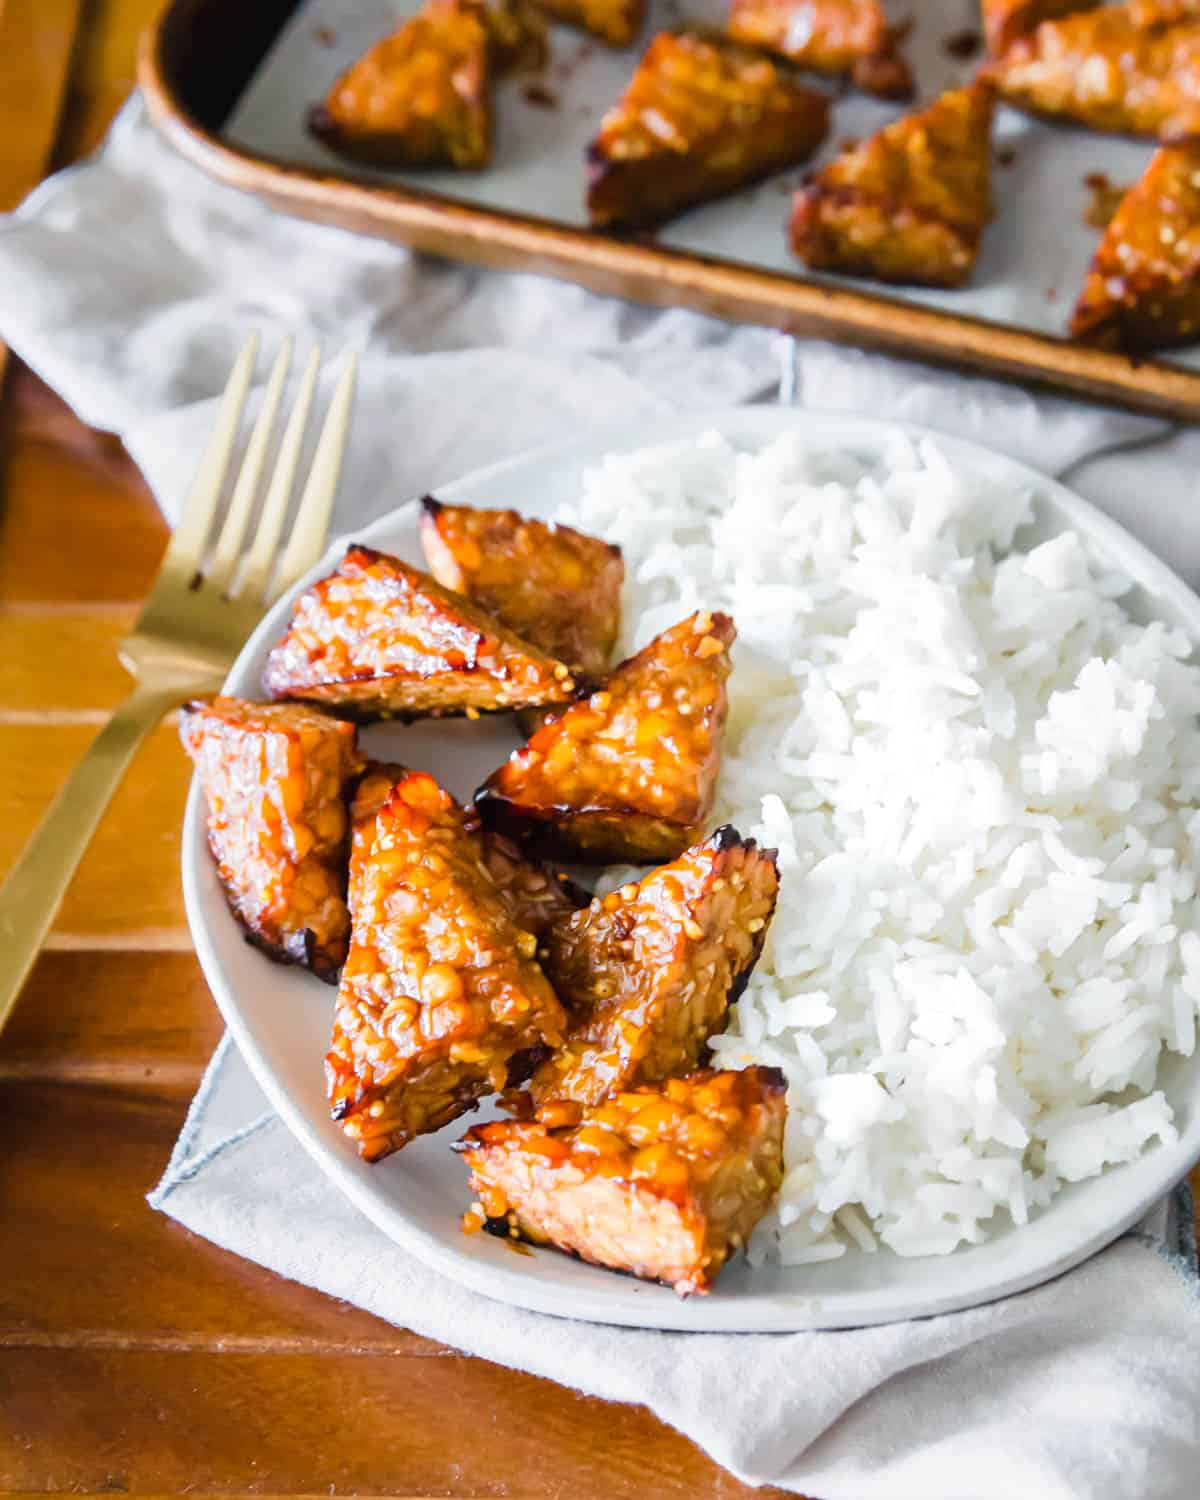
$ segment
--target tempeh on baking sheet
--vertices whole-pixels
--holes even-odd
[[[296,12],[244,92],[223,132],[228,143],[252,152],[355,178],[435,193],[462,203],[584,228],[584,152],[606,107],[620,94],[653,31],[689,22],[720,26],[728,7],[706,0],[682,7],[673,0],[650,0],[650,19],[638,47],[615,52],[563,26],[552,28],[550,61],[542,76],[507,79],[498,86],[494,162],[487,171],[380,171],[345,162],[309,135],[305,118],[342,70],[419,3],[413,0],[307,0]],[[1153,145],[1042,123],[1003,107],[998,110],[993,144],[996,212],[971,286],[959,292],[885,287],[807,272],[791,255],[785,238],[791,192],[805,174],[849,140],[861,139],[909,108],[848,90],[837,94],[829,140],[810,166],[780,175],[726,199],[692,210],[655,233],[656,244],[776,273],[877,291],[887,297],[1039,334],[1062,336],[1100,232],[1094,222],[1104,186],[1123,187],[1136,180],[1150,159]],[[971,47],[981,31],[977,0],[910,0],[909,8],[889,7],[894,22],[912,24],[903,48],[915,68],[918,102],[971,78],[984,55]],[[1199,346],[1166,357],[1200,370]]]

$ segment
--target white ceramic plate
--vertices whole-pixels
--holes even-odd
[[[670,1290],[592,1267],[546,1249],[519,1257],[493,1236],[461,1234],[460,1217],[468,1201],[465,1169],[448,1149],[464,1124],[420,1140],[375,1167],[364,1165],[329,1117],[322,1078],[333,1004],[333,990],[298,969],[275,966],[247,945],[225,906],[204,841],[202,800],[193,784],[183,835],[183,878],[189,923],[205,974],[230,1030],[271,1103],[312,1158],[347,1197],[346,1213],[361,1210],[402,1248],[476,1291],[541,1312],[621,1325],[704,1331],[775,1331],[867,1325],[961,1309],[1032,1287],[1074,1266],[1129,1227],[1200,1158],[1200,1057],[1164,1059],[1159,1080],[1176,1113],[1180,1139],[1173,1147],[1155,1146],[1134,1162],[1065,1189],[1026,1227],[1001,1229],[987,1242],[940,1258],[902,1259],[885,1250],[799,1268],[729,1266],[711,1296],[681,1300]],[[755,449],[788,430],[820,443],[876,451],[900,430],[893,424],[774,408],[745,408],[704,418],[639,423],[491,467],[438,491],[445,501],[487,506],[512,505],[532,515],[546,515],[578,488],[582,471],[606,453],[718,430],[736,445]],[[1200,600],[1143,546],[1081,499],[1032,470],[973,445],[937,436],[938,442],[958,460],[1006,474],[1038,496],[1035,532],[1047,536],[1069,524],[1079,530],[1140,585],[1130,608],[1181,625],[1200,642]],[[434,772],[457,794],[467,796],[517,741],[504,723],[466,720],[371,728],[363,738],[368,749]],[[258,697],[266,651],[284,629],[290,599],[270,612],[241,654],[227,681],[228,692]],[[355,534],[354,538],[421,562],[414,504]],[[340,544],[312,577],[328,572]]]

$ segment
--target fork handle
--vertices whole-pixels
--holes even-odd
[[[176,689],[138,687],[115,711],[55,799],[0,890],[0,1026],[2,1030],[57,913],[63,897],[102,816],[138,747],[167,711],[181,703],[185,696]]]

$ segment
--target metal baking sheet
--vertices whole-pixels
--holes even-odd
[[[306,0],[288,23],[239,100],[223,131],[226,142],[242,150],[366,181],[436,193],[461,203],[583,228],[583,153],[606,107],[622,92],[641,48],[616,53],[567,28],[553,28],[551,60],[535,91],[528,80],[507,80],[498,87],[494,163],[486,171],[380,171],[349,165],[308,134],[305,116],[346,66],[419,4],[415,0]],[[959,291],[879,288],[889,299],[987,320],[1008,328],[1061,337],[1099,235],[1087,219],[1096,175],[1117,186],[1134,182],[1150,159],[1151,145],[1037,122],[1001,107],[994,131],[996,212],[971,286]],[[790,193],[810,168],[829,158],[846,139],[861,139],[908,109],[847,90],[836,98],[829,141],[809,167],[778,176],[729,198],[693,210],[657,231],[658,245],[800,279],[871,290],[871,283],[806,272],[792,256],[785,239]],[[920,102],[971,78],[981,56],[955,57],[954,40],[979,31],[977,0],[924,0],[905,13],[893,6],[892,18],[912,25],[904,49],[914,67]],[[684,11],[672,0],[653,0],[643,43],[658,29],[683,23],[719,26],[727,7],[701,0]],[[1199,348],[1171,357],[1172,362],[1200,370]]]

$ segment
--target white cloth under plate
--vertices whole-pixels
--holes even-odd
[[[520,1311],[471,1295],[403,1254],[337,1195],[273,1116],[234,1048],[220,1048],[153,1204],[216,1243],[425,1335],[603,1397],[644,1403],[740,1476],[835,1500],[1194,1500],[1200,1471],[1200,1309],[1186,1196],[1178,1194],[1106,1253],[1046,1287],[973,1312],[862,1331],[751,1336],[668,1334],[583,1325]],[[414,258],[393,247],[289,220],[204,178],[157,141],[137,100],[124,111],[101,158],[49,182],[0,227],[0,335],[91,423],[120,432],[170,515],[175,513],[212,419],[212,402],[246,329],[261,328],[269,352],[285,331],[364,352],[362,392],[335,525],[344,532],[465,471],[539,442],[650,414],[764,398],[778,390],[780,341],[766,330],[736,329],[689,313],[640,310],[534,277],[491,275]],[[811,343],[797,346],[792,397],[810,408],[856,410],[923,422],[990,443],[1071,481],[1162,554],[1194,585],[1200,582],[1200,439],[1147,420]]]

